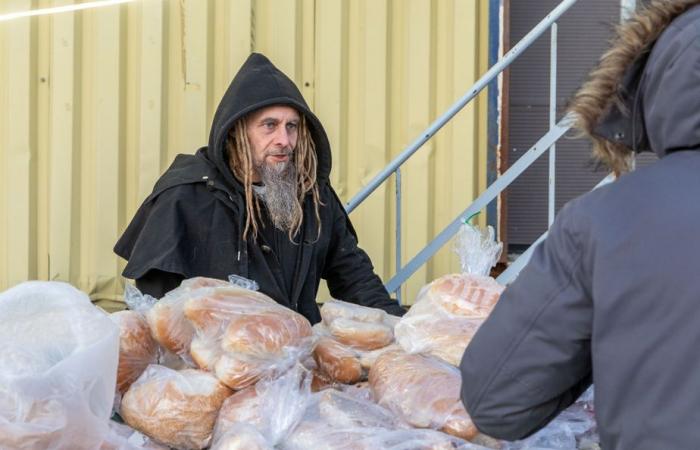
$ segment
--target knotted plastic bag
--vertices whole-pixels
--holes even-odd
[[[486,228],[482,228],[469,224],[467,220],[461,227],[455,239],[453,246],[455,252],[459,256],[461,267],[463,273],[485,276],[489,275],[491,267],[494,266],[500,257],[503,247],[503,243],[495,241],[495,231],[491,225]]]

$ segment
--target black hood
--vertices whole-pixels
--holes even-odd
[[[660,157],[678,150],[700,150],[700,6],[695,6],[674,20],[661,35],[651,51],[639,88],[640,108],[643,113],[644,127],[650,148]]]
[[[299,90],[291,79],[278,69],[262,54],[252,53],[241,67],[225,93],[216,111],[212,124],[207,152],[207,157],[214,163],[230,184],[239,189],[243,188],[235,178],[228,167],[228,156],[225,146],[229,131],[238,119],[260,108],[273,105],[286,105],[294,108],[305,117],[315,144],[318,162],[317,169],[317,183],[327,182],[331,168],[331,155],[330,146],[326,133],[317,117],[312,113]]]

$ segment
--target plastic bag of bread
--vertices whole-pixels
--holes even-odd
[[[354,304],[337,300],[329,300],[323,304],[320,310],[323,321],[324,329],[338,341],[359,350],[374,350],[390,344],[393,340],[393,328],[395,321],[383,310]]]
[[[209,445],[217,415],[225,399],[234,393],[210,373],[201,370],[189,369],[177,371],[158,365],[151,365],[130,388],[123,397],[121,405],[121,415],[130,426],[163,444],[180,449],[203,449]]]
[[[4,450],[33,448],[47,450],[95,450],[108,432],[108,424],[115,392],[119,344],[119,330],[106,313],[93,306],[88,296],[65,283],[32,281],[20,284],[0,294],[0,340],[3,346],[0,356],[0,447]]]
[[[332,381],[347,384],[351,384],[360,381],[363,377],[364,373],[358,353],[350,348],[329,337],[320,337],[314,348],[313,356],[318,366],[320,372],[325,375]]]
[[[110,420],[109,423],[109,432],[99,449],[100,450],[170,450],[165,446],[157,443],[141,433],[126,425]]]
[[[320,448],[331,450],[370,450],[407,449],[453,449],[468,444],[460,439],[432,430],[420,430],[414,429],[390,411],[360,396],[331,389],[313,395],[308,405],[303,419],[284,443],[283,448],[289,450]]]
[[[394,328],[397,343],[407,352],[431,354],[455,366],[459,365],[462,354],[478,329],[495,305],[503,289],[493,278],[467,274],[451,274],[439,278],[424,287],[420,292],[415,303]]]
[[[275,447],[270,445],[265,436],[254,427],[245,423],[235,423],[223,433],[215,438],[211,446],[211,450],[274,450]]]
[[[343,318],[362,322],[375,323],[383,323],[387,319],[388,315],[384,310],[364,306],[338,300],[332,299],[323,303],[320,309],[321,316],[324,324],[329,325],[337,318]]]
[[[490,277],[465,273],[460,274],[448,274],[437,279],[422,288],[409,312],[415,308],[423,315],[437,310],[464,318],[486,318],[490,314],[504,289],[496,280]]]
[[[522,440],[504,443],[503,450],[523,450],[539,448],[556,449],[587,449],[592,450],[600,448],[600,439],[598,435],[593,405],[593,387],[591,387],[578,398],[575,403],[559,414],[546,426],[537,432]]]
[[[271,447],[285,440],[289,432],[294,429],[296,425],[301,418],[311,394],[310,390],[311,376],[310,372],[298,363],[290,370],[277,378],[260,380],[256,385],[248,387],[235,393],[224,402],[218,416],[214,433],[214,442],[233,441],[229,438],[237,430],[244,432],[246,441],[254,438],[256,434],[248,432],[245,427],[241,428],[242,424],[253,428],[266,438],[266,445]]]
[[[352,384],[366,379],[369,368],[380,354],[398,345],[393,343],[371,350],[363,350],[354,346],[343,343],[332,334],[323,321],[313,325],[313,332],[317,339],[313,353],[313,357],[316,364],[318,379],[317,386],[326,385],[331,385],[335,383]],[[337,321],[347,320],[344,316]],[[361,307],[367,309],[373,309]]]
[[[184,303],[184,315],[197,332],[190,346],[190,354],[199,367],[213,371],[220,380],[233,389],[238,390],[253,384],[263,377],[281,374],[311,353],[314,341],[310,323],[301,315],[283,306],[261,293],[233,286],[200,290]]]
[[[159,344],[169,351],[178,355],[191,366],[194,366],[189,354],[190,344],[194,335],[194,326],[185,318],[183,309],[186,301],[195,295],[198,290],[222,286],[231,286],[228,282],[216,279],[200,277],[183,280],[179,287],[169,292],[146,312],[146,316],[152,335]]]
[[[375,400],[398,415],[414,427],[436,429],[467,440],[472,439],[479,433],[467,413],[460,399],[461,375],[457,369],[436,359],[416,354],[408,354],[399,350],[383,353],[371,369],[369,375],[369,380]]]
[[[148,365],[156,363],[158,358],[158,347],[151,335],[149,326],[143,315],[134,311],[118,311],[109,316],[119,326],[119,359],[117,377],[117,389],[122,395],[135,380],[141,375]]]

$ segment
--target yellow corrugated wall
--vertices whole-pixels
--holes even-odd
[[[207,142],[210,122],[221,95],[250,50],[264,52],[295,81],[326,127],[333,149],[334,165],[331,180],[345,202],[466,91],[487,68],[487,0],[139,0],[122,5],[0,22],[0,291],[31,278],[69,281],[109,308],[118,306],[124,281],[119,276],[124,263],[111,252],[115,242],[158,177],[178,153],[191,153]],[[406,262],[486,186],[486,99],[484,93],[403,167],[403,255]],[[394,182],[379,189],[351,215],[362,244],[385,281],[394,273]],[[433,261],[415,275],[404,289],[404,299],[410,303],[419,288],[430,279],[459,269],[456,257],[445,247]],[[0,14],[75,3],[68,0],[2,0]]]

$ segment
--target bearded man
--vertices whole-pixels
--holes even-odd
[[[331,156],[330,144],[321,123],[310,110],[295,84],[262,54],[252,54],[240,69],[221,100],[213,120],[208,146],[198,150],[195,155],[178,155],[171,166],[158,181],[115,246],[115,253],[129,261],[122,275],[136,280],[136,286],[143,292],[158,298],[178,286],[183,279],[200,276],[224,279],[233,274],[257,281],[261,291],[281,304],[301,313],[313,324],[321,320],[315,299],[321,278],[326,279],[333,298],[382,309],[399,316],[404,311],[388,294],[365,252],[359,248],[355,231],[340,201],[330,184]]]

